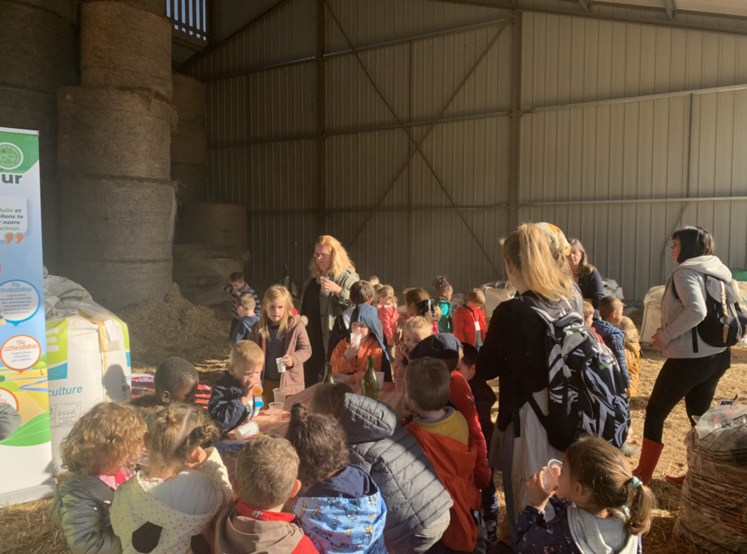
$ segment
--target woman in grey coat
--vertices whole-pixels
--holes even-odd
[[[380,490],[388,511],[384,535],[387,550],[390,554],[423,553],[439,541],[450,522],[450,509],[453,503],[449,494],[444,488],[430,462],[413,437],[402,427],[398,425],[395,411],[385,404],[361,395],[353,394],[349,386],[342,384],[332,385],[323,385],[315,394],[309,406],[310,411],[337,416],[347,435],[347,441],[351,451],[351,463],[364,468],[371,476]]]

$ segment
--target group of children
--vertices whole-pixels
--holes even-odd
[[[246,442],[239,454],[232,482],[214,444],[271,402],[276,388],[290,397],[303,389],[303,363],[312,355],[308,337],[287,289],[279,285],[269,288],[261,302],[239,273],[225,289],[236,299],[229,364],[212,389],[206,413],[194,405],[200,376],[192,365],[178,357],[165,360],[155,372],[153,394],[128,404],[98,404],[78,421],[62,445],[62,461],[71,473],[58,492],[51,509],[52,520],[61,528],[73,552],[309,553],[314,552],[480,552],[497,537],[498,501],[486,454],[492,440],[495,391],[476,375],[475,365],[487,331],[482,290],[468,291],[465,306],[451,307],[453,289],[443,275],[434,280],[434,298],[421,288],[406,289],[401,311],[392,288],[373,278],[355,283],[350,290],[351,307],[338,317],[329,339],[333,374],[361,373],[371,355],[376,370],[403,384],[404,396],[397,411],[355,393],[345,382],[319,386],[308,406],[293,405],[286,438],[260,436]],[[587,437],[567,450],[557,485],[547,490],[537,473],[526,483],[532,502],[518,517],[510,543],[515,552],[594,552],[599,540],[627,554],[640,550],[639,535],[649,529],[652,493],[634,478],[622,453],[598,437]],[[584,306],[585,319],[617,356],[631,397],[636,393],[640,352],[634,324],[622,315],[622,302],[609,296],[599,303],[598,318],[590,304]],[[549,501],[555,509],[555,517],[546,522],[544,508]],[[427,484],[414,484],[428,476]]]

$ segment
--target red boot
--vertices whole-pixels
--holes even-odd
[[[667,480],[677,485],[683,485],[684,482],[687,475],[688,474],[686,474],[679,476],[666,475]]]
[[[665,445],[643,438],[642,450],[638,467],[633,471],[633,475],[642,481],[645,486],[650,486],[652,475],[658,463],[659,458]]]

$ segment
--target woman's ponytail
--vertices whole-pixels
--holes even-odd
[[[629,511],[628,515],[625,522],[625,527],[628,532],[633,535],[639,535],[648,531],[651,523],[651,513],[655,505],[655,498],[651,490],[645,486],[635,476],[626,483],[628,493],[626,505]]]

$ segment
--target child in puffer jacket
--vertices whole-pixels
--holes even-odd
[[[604,343],[613,353],[618,361],[622,374],[626,390],[629,394],[630,381],[626,363],[624,332],[617,328],[623,316],[623,305],[620,300],[611,296],[602,298],[598,309],[601,320],[593,320],[593,328],[602,338]]]
[[[639,343],[639,334],[635,325],[631,319],[627,317],[622,317],[619,327],[624,333],[626,366],[628,371],[630,386],[629,396],[633,397],[637,396],[637,392],[640,373],[641,347]]]
[[[133,467],[138,459],[146,430],[145,424],[134,407],[115,403],[99,403],[77,421],[61,446],[62,466],[68,469],[72,474],[57,492],[50,510],[50,519],[63,533],[70,549],[73,554],[117,554],[122,552],[121,540],[115,533],[110,522],[110,507],[118,487],[131,477]]]
[[[304,531],[321,554],[331,554],[342,551],[378,554],[387,553],[383,534],[386,521],[387,509],[377,486],[369,474],[358,465],[350,465],[345,433],[337,420],[325,415],[309,414],[305,406],[297,404],[292,407],[287,438],[295,448],[300,460],[298,479],[304,484],[293,509]]]
[[[453,294],[453,286],[447,281],[445,276],[437,276],[433,282],[433,286],[435,291],[436,306],[440,309],[441,317],[438,322],[438,333],[453,333],[454,327],[451,299]]]

